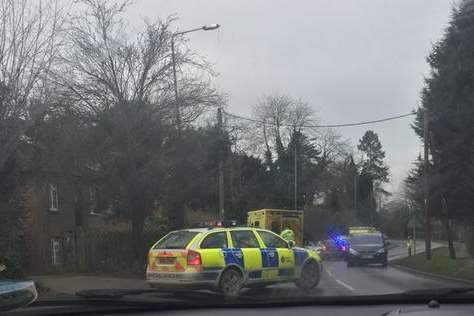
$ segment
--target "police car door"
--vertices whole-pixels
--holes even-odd
[[[263,266],[264,268],[269,267],[273,267],[277,269],[268,269],[275,272],[270,273],[269,278],[284,279],[293,278],[295,273],[294,253],[292,249],[290,249],[288,243],[279,236],[271,232],[262,230],[257,230],[258,233],[265,246],[262,250]]]
[[[213,232],[207,235],[202,241],[200,245],[200,250],[202,261],[203,273],[206,279],[213,279],[217,278],[218,274],[225,266],[224,250],[228,248],[227,232],[223,231],[218,232]]]
[[[232,230],[230,231],[232,243],[232,249],[233,255],[237,262],[237,264],[241,266],[248,275],[249,280],[256,279],[260,278],[259,274],[262,266],[262,263],[260,249],[260,245],[256,236],[252,230],[242,230]],[[240,256],[241,260],[238,260]]]

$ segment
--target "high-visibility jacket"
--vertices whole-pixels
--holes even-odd
[[[409,248],[413,248],[413,239],[407,239],[406,243],[406,247]]]
[[[295,241],[295,236],[294,232],[290,229],[286,229],[281,232],[281,237],[287,241]]]

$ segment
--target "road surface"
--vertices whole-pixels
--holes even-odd
[[[408,272],[389,266],[384,268],[379,265],[375,265],[358,267],[352,267],[348,268],[346,262],[342,261],[323,261],[324,270],[321,281],[317,288],[310,294],[314,296],[366,295],[383,294],[392,294],[417,289],[432,289],[444,287],[459,287],[466,286],[466,284],[438,278],[434,278]],[[244,295],[249,295],[253,297],[290,296],[296,296],[301,295],[292,285],[288,284],[276,285],[263,290],[244,290]],[[389,261],[407,256],[407,251],[404,245],[404,241],[396,240],[391,242],[391,246],[389,252]],[[424,252],[424,242],[420,240],[416,242],[417,253]],[[443,245],[441,243],[435,242],[431,244],[434,249]]]

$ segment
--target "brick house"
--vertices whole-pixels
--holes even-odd
[[[25,269],[30,273],[70,272],[78,270],[79,261],[77,247],[77,236],[85,231],[106,230],[117,223],[108,205],[100,200],[96,183],[97,168],[90,166],[84,156],[80,157],[69,153],[63,153],[53,152],[24,140],[17,149],[16,158],[17,173],[21,181],[21,185],[18,189],[22,196],[22,203],[24,211],[23,235],[26,240],[28,265]]]
[[[58,178],[49,177],[45,177],[43,181],[33,180],[28,181],[25,185],[24,194],[24,206],[26,213],[25,237],[27,241],[27,246],[30,266],[28,270],[34,273],[52,272],[56,271],[73,270],[74,266],[75,258],[67,257],[75,253],[70,249],[74,247],[74,238],[77,225],[76,216],[75,194],[74,189],[71,184]]]

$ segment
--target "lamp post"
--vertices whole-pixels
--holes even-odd
[[[178,32],[172,34],[171,39],[172,64],[173,73],[174,87],[175,101],[176,121],[178,132],[180,131],[181,120],[180,118],[179,99],[177,79],[175,53],[175,37],[181,35],[189,33],[203,30],[204,31],[208,31],[217,29],[221,26],[218,24],[208,24],[210,25],[205,25],[201,27]]]
[[[426,260],[431,260],[431,245],[432,233],[431,218],[432,214],[429,202],[430,197],[429,180],[429,134],[430,136],[429,127],[429,117],[428,108],[425,108],[424,113],[424,131],[423,129],[424,153],[423,175],[424,183],[424,199],[425,221],[425,246]]]

